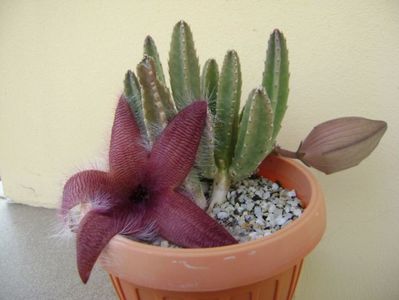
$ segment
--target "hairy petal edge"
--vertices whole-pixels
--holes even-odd
[[[64,218],[68,211],[78,204],[87,202],[92,199],[98,194],[109,194],[112,189],[108,175],[106,172],[95,170],[86,170],[76,174],[69,178],[64,187],[61,208],[61,214]]]

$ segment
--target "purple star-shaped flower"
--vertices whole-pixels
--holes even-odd
[[[145,149],[138,127],[126,99],[122,96],[119,100],[112,130],[109,157],[109,171],[88,170],[77,173],[68,180],[64,188],[61,210],[62,215],[66,217],[71,209],[81,203],[91,203],[92,207],[80,222],[77,232],[77,261],[80,277],[85,284],[93,267],[102,250],[115,234],[139,235],[150,228],[166,239],[182,247],[212,247],[238,243],[235,239],[218,223],[178,190],[193,165],[207,115],[207,103],[203,101],[196,101],[179,113],[169,124],[155,142],[150,152]]]

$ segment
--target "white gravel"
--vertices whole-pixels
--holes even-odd
[[[277,183],[273,182],[261,177],[254,177],[239,182],[232,186],[227,195],[227,201],[220,205],[215,206],[211,214],[222,225],[240,242],[244,242],[257,239],[271,234],[282,228],[300,216],[303,211],[301,201],[297,198],[294,190],[287,190],[283,188]]]

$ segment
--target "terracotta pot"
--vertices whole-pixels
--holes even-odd
[[[259,174],[275,181],[277,180],[287,189],[295,189],[306,208],[302,216],[274,234],[258,240],[231,246],[201,249],[172,249],[158,247],[132,241],[122,236],[115,236],[104,250],[100,258],[100,263],[111,275],[112,281],[120,299],[150,300],[245,300],[292,299],[301,270],[304,257],[318,244],[325,230],[326,222],[324,198],[319,186],[315,179],[306,167],[291,160],[273,156],[269,156],[261,165]]]

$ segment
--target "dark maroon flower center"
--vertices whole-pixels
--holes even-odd
[[[149,192],[147,188],[141,185],[139,185],[133,192],[130,196],[129,199],[130,202],[135,202],[135,203],[139,202],[143,202],[148,200],[149,198]]]

